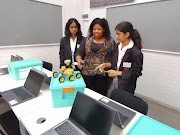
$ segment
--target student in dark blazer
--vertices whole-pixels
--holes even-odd
[[[141,51],[142,46],[141,43],[141,39],[140,35],[137,30],[133,28],[132,24],[129,22],[122,22],[117,25],[115,29],[116,33],[116,37],[119,42],[115,47],[114,51],[113,56],[110,63],[105,63],[101,64],[98,68],[103,72],[105,67],[112,68],[111,70],[105,71],[109,75],[107,76],[112,77],[111,80],[111,84],[109,90],[110,91],[109,96],[113,89],[117,89],[118,88],[128,92],[132,94],[134,94],[134,90],[135,92],[137,78],[142,75],[143,63],[143,55]]]
[[[71,18],[71,20],[70,18],[66,24],[65,29],[65,37],[62,37],[60,41],[60,49],[59,53],[60,63],[60,67],[65,65],[64,62],[64,60],[70,59],[72,64],[74,62],[75,62],[74,54],[75,54],[78,49],[80,45],[81,41],[85,39],[82,35],[81,28],[80,24],[79,23],[75,18]],[[75,70],[79,70],[77,68],[77,66]]]

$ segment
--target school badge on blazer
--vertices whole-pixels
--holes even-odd
[[[129,70],[131,67],[132,63],[128,62],[123,62],[123,65],[124,71],[129,71]]]

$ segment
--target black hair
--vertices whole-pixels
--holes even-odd
[[[89,29],[89,35],[87,36],[91,37],[89,36],[93,36],[93,29],[94,25],[99,24],[104,30],[103,36],[107,39],[111,38],[110,37],[110,32],[108,23],[106,19],[102,18],[103,19],[97,18],[95,18],[91,23]]]
[[[65,35],[66,37],[70,37],[71,35],[70,31],[69,30],[70,25],[74,22],[76,23],[78,30],[78,32],[76,34],[77,37],[81,37],[82,36],[81,27],[81,26],[78,21],[74,18],[70,18],[66,24],[65,29]]]
[[[124,33],[125,35],[128,31],[130,34],[129,38],[131,38],[136,46],[141,50],[142,49],[141,38],[141,37],[139,33],[136,29],[134,29],[132,24],[129,22],[124,21],[124,22],[119,23],[115,28],[115,29]]]

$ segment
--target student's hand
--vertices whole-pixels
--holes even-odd
[[[106,65],[105,63],[101,64],[97,67],[96,66],[95,70],[98,70],[98,68],[101,73],[104,72],[104,67],[105,69]]]
[[[80,69],[82,69],[82,68],[84,65],[84,61],[81,59],[80,59],[76,62],[78,63],[77,67]]]
[[[104,72],[108,73],[108,76],[111,77],[118,76],[122,76],[122,71],[109,70]]]

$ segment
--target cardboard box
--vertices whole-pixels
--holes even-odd
[[[69,80],[69,76],[66,76],[64,82],[59,82],[59,78],[63,75],[59,74],[57,78],[53,77],[52,76],[50,87],[51,92],[52,96],[52,103],[54,108],[61,107],[72,106],[76,95],[77,91],[83,92],[84,94],[85,83],[82,76],[80,78],[76,78],[76,74],[81,72],[79,71],[74,71],[73,75],[75,76],[75,79],[72,81]]]
[[[24,60],[9,62],[7,63],[8,67],[8,71],[10,75],[13,79],[17,81],[19,80],[26,79],[29,73],[30,69],[35,68],[41,71],[42,71],[42,68],[43,62],[35,59],[27,59],[29,60]]]

